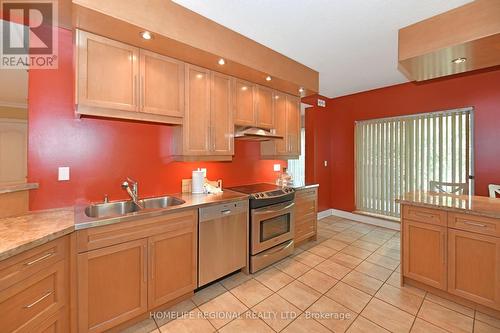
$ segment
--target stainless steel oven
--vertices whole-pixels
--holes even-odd
[[[288,201],[283,203],[251,210],[251,229],[252,231],[251,254],[255,255],[261,252],[293,238],[294,228],[294,201]]]
[[[253,184],[230,189],[249,194],[250,216],[250,272],[253,273],[274,263],[293,253],[294,247],[294,240],[295,221],[294,212],[295,208],[294,199],[295,194],[293,189],[289,188],[284,188],[269,184]]]

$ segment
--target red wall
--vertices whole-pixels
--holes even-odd
[[[354,183],[354,121],[360,120],[412,114],[472,106],[476,109],[474,122],[476,195],[487,195],[487,186],[491,183],[500,183],[500,68],[420,83],[408,83],[346,96],[328,100],[328,121],[317,123],[318,129],[323,135],[317,140],[321,150],[330,147],[331,164],[330,173],[330,207],[352,212],[355,208]]]
[[[191,177],[191,170],[201,167],[207,167],[209,179],[222,178],[225,187],[261,181],[272,181],[276,176],[273,170],[273,164],[281,161],[268,161],[260,160],[260,143],[236,142],[233,162],[200,162],[186,163],[172,162],[170,155],[171,127],[156,124],[86,118],[76,119],[74,115],[73,60],[72,36],[70,31],[61,29],[59,37],[59,70],[29,70],[29,126],[28,177],[30,182],[38,182],[41,188],[30,192],[30,209],[35,210],[73,205],[78,200],[93,201],[102,200],[104,194],[109,194],[112,200],[126,198],[126,194],[120,187],[121,182],[128,176],[138,180],[140,196],[147,196],[181,192],[181,179]],[[69,166],[71,170],[71,180],[66,182],[57,182],[57,170],[58,166]]]

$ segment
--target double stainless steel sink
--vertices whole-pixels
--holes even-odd
[[[138,200],[136,204],[133,200],[109,202],[108,203],[92,204],[84,208],[85,215],[90,218],[101,218],[121,216],[128,215],[126,214],[137,212],[144,210],[149,210],[164,209],[173,206],[183,205],[185,201],[179,198],[170,196],[165,196],[161,197],[157,197]]]

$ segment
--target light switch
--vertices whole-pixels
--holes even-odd
[[[275,172],[279,172],[281,169],[281,165],[279,164],[274,164],[273,169]]]
[[[61,181],[66,181],[70,180],[70,168],[68,167],[59,167],[58,170],[58,180]]]
[[[325,159],[324,164],[324,166],[327,167],[328,165],[328,163]]]

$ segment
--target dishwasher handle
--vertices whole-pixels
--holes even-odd
[[[235,203],[228,204],[224,204],[206,207],[199,209],[199,221],[202,222],[236,215],[241,214],[248,214],[248,201],[243,201]]]

